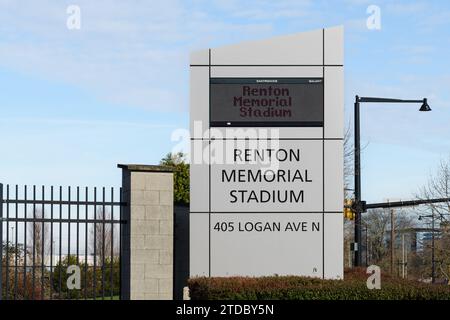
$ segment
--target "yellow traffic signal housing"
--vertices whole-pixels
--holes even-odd
[[[344,218],[350,220],[354,220],[355,218],[355,213],[353,210],[353,199],[345,199],[344,210]]]

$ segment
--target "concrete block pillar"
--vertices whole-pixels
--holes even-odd
[[[122,211],[122,219],[128,222],[121,227],[121,298],[135,300],[168,300],[173,299],[173,258],[174,236],[173,217],[174,213],[173,202],[173,171],[171,167],[148,165],[131,165],[119,164],[118,167],[122,169],[122,200],[128,204]]]

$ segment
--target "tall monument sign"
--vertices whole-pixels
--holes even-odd
[[[334,27],[320,30],[193,52],[190,63],[191,99],[190,104],[191,126],[190,276],[220,276],[303,275],[324,278],[343,278],[343,272],[343,54],[343,27]]]

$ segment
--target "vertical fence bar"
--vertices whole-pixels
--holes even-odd
[[[45,290],[44,285],[44,272],[45,264],[44,260],[45,256],[45,244],[46,246],[45,239],[45,225],[44,220],[42,220],[41,229],[42,234],[41,241],[42,250],[41,255],[41,300],[45,299],[44,298],[44,294]],[[42,186],[42,201],[43,201],[41,210],[43,210],[41,214],[43,219],[45,219],[45,208],[44,204],[45,196],[45,188],[46,187]]]
[[[88,205],[86,204],[85,207],[85,272],[84,285],[85,289],[84,291],[84,295],[85,301],[87,298],[87,288],[88,288],[87,284],[88,264]],[[86,187],[85,190],[85,199],[86,203],[88,202],[88,187]]]
[[[33,233],[33,245],[32,262],[33,260],[32,269],[32,300],[36,299],[35,298],[35,280],[36,252],[36,202],[35,204],[36,198],[36,187],[37,186],[33,185],[33,221],[32,225],[33,229],[32,235]]]
[[[111,249],[110,256],[110,288],[111,300],[113,299],[114,293],[114,280],[113,282],[114,276],[114,225],[114,190],[115,189],[111,188],[111,232],[110,251]]]
[[[104,300],[105,294],[105,241],[106,243],[105,234],[105,221],[106,217],[105,206],[105,187],[103,187],[102,190],[102,197],[103,201],[102,210],[102,240],[101,242],[102,246],[101,251],[102,249],[102,268],[101,266],[102,274],[102,300]]]
[[[76,259],[78,267],[79,265],[79,204],[80,198],[79,187],[77,187],[77,203],[76,207],[77,215],[77,221],[76,225],[77,231],[76,239],[77,243],[76,250]]]
[[[3,249],[3,184],[0,184],[0,301],[3,300]]]
[[[61,299],[62,295],[62,221],[61,223],[62,215],[62,186],[60,186],[59,189],[59,200],[60,198],[59,213],[60,222],[59,225],[59,263],[58,261],[59,267],[59,280],[58,278],[59,286],[59,299]]]
[[[5,276],[5,295],[4,300],[9,300],[9,270],[10,266],[9,265],[9,261],[10,257],[9,256],[10,250],[13,246],[9,244],[9,203],[6,203],[6,254],[5,269],[6,267]],[[9,186],[7,183],[6,190],[6,199],[9,200]],[[3,273],[0,273],[0,276],[3,276]],[[3,208],[3,201],[1,204]],[[3,242],[3,237],[1,237],[1,238]],[[1,285],[0,288],[2,289]],[[2,227],[3,229],[3,224]]]
[[[24,198],[25,202],[24,207],[24,262],[23,271],[24,269],[23,276],[23,291],[24,299],[30,299],[27,295],[27,258],[28,254],[27,237],[27,202],[26,204],[27,198],[27,187],[25,184],[24,189]]]
[[[68,207],[67,205],[68,213],[68,220],[67,226],[68,230],[67,247],[67,267],[71,265],[72,264],[71,259],[71,188],[72,187],[68,186]],[[67,296],[70,297],[72,296],[68,287],[67,289]],[[66,282],[65,285],[67,286]]]
[[[17,221],[18,215],[18,204],[16,201],[15,208],[15,219],[16,217],[15,226],[15,259],[14,266],[15,264],[14,279],[14,300],[18,299],[17,298],[18,278],[18,258],[19,254],[18,247],[18,219]],[[18,185],[16,185],[15,188],[15,198],[17,201],[18,197]]]
[[[67,208],[67,253],[66,257],[67,263],[67,267],[68,267],[72,264],[71,260],[70,251],[70,224],[71,214],[70,210],[72,206],[70,202],[71,198],[71,194],[70,186],[68,186],[67,189],[67,199],[68,203]],[[67,298],[71,300],[72,295],[68,292],[70,292],[69,288],[66,288],[67,292]],[[67,285],[66,282],[64,285],[68,286]]]
[[[94,229],[93,248],[94,246],[93,266],[94,270],[93,275],[93,288],[94,294],[93,293],[94,300],[96,297],[96,265],[97,245],[96,241],[97,241],[96,235],[97,231],[97,208],[96,204],[97,200],[97,189],[98,188],[94,187]]]
[[[119,272],[119,296],[121,300],[122,298],[122,258],[123,260],[122,253],[122,239],[123,235],[122,231],[123,227],[122,228],[122,223],[124,223],[123,218],[123,210],[122,203],[123,199],[122,192],[122,187],[120,187],[119,190],[119,201],[121,204],[119,207],[119,222],[120,220],[119,227],[119,262],[118,262],[120,267]],[[128,222],[129,221],[125,222],[128,223]]]
[[[77,267],[80,267],[79,258],[79,199],[79,188],[77,185],[76,194],[77,199],[76,212],[76,230],[76,263]],[[81,294],[81,289],[80,291],[78,291],[77,296],[78,298],[78,294]],[[81,274],[81,269],[80,272]]]
[[[67,265],[69,266],[71,263],[71,203],[70,205],[71,199],[71,188],[69,185],[68,190],[68,226],[67,224],[68,230],[68,239],[67,258]]]
[[[54,283],[53,268],[53,204],[54,190],[53,186],[51,186],[50,197],[52,204],[51,202],[50,209],[51,214],[50,233],[50,298],[52,301],[53,297],[53,287]]]

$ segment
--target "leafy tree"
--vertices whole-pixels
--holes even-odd
[[[75,255],[70,255],[63,258],[61,262],[58,262],[55,268],[53,276],[53,286],[56,297],[58,297],[60,288],[60,282],[59,278],[61,274],[61,299],[83,299],[86,293],[87,298],[94,298],[99,299],[104,291],[105,299],[110,299],[111,295],[116,296],[120,294],[120,261],[118,257],[114,257],[111,264],[111,257],[105,257],[105,263],[103,269],[101,263],[97,265],[94,272],[94,267],[91,265],[86,266],[85,262],[80,262],[77,264],[77,259]],[[80,289],[75,289],[69,290],[67,287],[67,279],[71,275],[67,274],[67,268],[71,265],[79,265],[81,274]],[[95,272],[95,293],[94,290],[94,273]],[[102,270],[104,270],[104,281],[103,283]]]
[[[60,262],[59,260],[54,269],[52,280],[53,282],[53,289],[56,295],[59,295],[59,292],[61,292],[61,298],[70,299],[76,299],[81,298],[84,291],[84,280],[86,276],[84,263],[77,263],[77,257],[73,255],[65,256]],[[75,289],[69,290],[67,286],[67,280],[70,275],[67,272],[68,266],[77,264],[80,268],[81,276],[81,289]]]
[[[174,202],[177,204],[189,204],[189,190],[190,186],[189,179],[189,165],[186,161],[186,156],[183,152],[179,152],[174,154],[169,152],[160,162],[161,165],[172,167],[175,169],[174,174]]]

